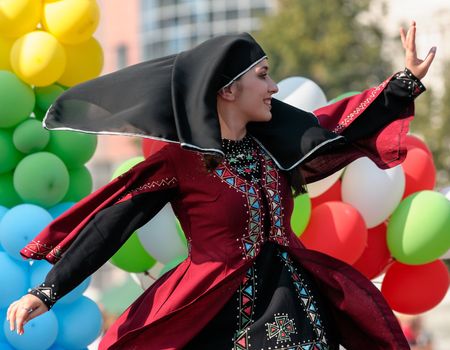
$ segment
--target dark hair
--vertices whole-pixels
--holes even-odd
[[[298,166],[288,171],[284,171],[288,178],[289,183],[292,189],[292,197],[296,197],[301,194],[307,193],[306,182],[299,166]],[[223,161],[224,157],[220,155],[205,154],[203,155],[204,163],[205,167],[207,171],[212,171]]]

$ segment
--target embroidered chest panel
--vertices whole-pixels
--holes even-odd
[[[226,161],[222,163],[214,170],[214,174],[223,182],[241,194],[245,198],[248,216],[247,225],[243,234],[239,241],[243,259],[250,259],[255,257],[260,250],[262,243],[267,239],[285,246],[289,244],[284,225],[284,216],[282,204],[282,197],[280,189],[280,175],[271,158],[262,152],[259,156],[261,161],[262,169],[260,184],[248,181],[238,176],[232,169]],[[265,237],[264,230],[264,219],[267,214],[270,220],[270,229],[268,233],[268,237]],[[266,207],[263,203],[263,195],[268,205]]]

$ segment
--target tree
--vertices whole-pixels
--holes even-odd
[[[254,35],[262,45],[268,55],[271,67],[271,74],[276,81],[292,75],[300,75],[311,79],[320,85],[330,99],[342,93],[353,90],[362,90],[378,83],[383,80],[392,73],[390,64],[381,56],[381,49],[383,36],[381,30],[374,25],[366,25],[359,20],[360,16],[367,10],[370,4],[370,0],[323,0],[319,2],[315,0],[279,0],[278,12],[274,15],[262,18],[262,29]]]

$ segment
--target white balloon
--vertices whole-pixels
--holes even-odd
[[[392,213],[401,201],[405,188],[405,177],[403,169],[400,165],[386,170],[379,169],[368,157],[363,157],[353,162],[347,166],[342,178],[342,200],[352,205],[360,212],[364,219],[368,228],[372,228],[384,222]]]
[[[327,104],[327,99],[323,91],[316,83],[309,79],[302,77],[290,77],[283,80],[278,84],[279,92],[273,95],[273,97],[300,109],[311,112],[314,110]]]
[[[342,169],[338,171],[325,178],[318,181],[307,184],[307,187],[310,198],[318,197],[332,187],[341,176],[344,170],[345,169]]]
[[[187,249],[178,234],[176,224],[176,218],[169,203],[163,207],[159,213],[137,231],[138,236],[143,246],[149,254],[161,263],[166,264],[177,257],[183,254],[186,255]]]
[[[444,188],[440,190],[440,194],[441,192],[446,198],[450,200],[450,186],[445,188]]]

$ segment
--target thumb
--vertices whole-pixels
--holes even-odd
[[[431,64],[433,61],[435,57],[437,48],[434,45],[429,51],[424,61],[424,63],[427,69],[428,69]]]

